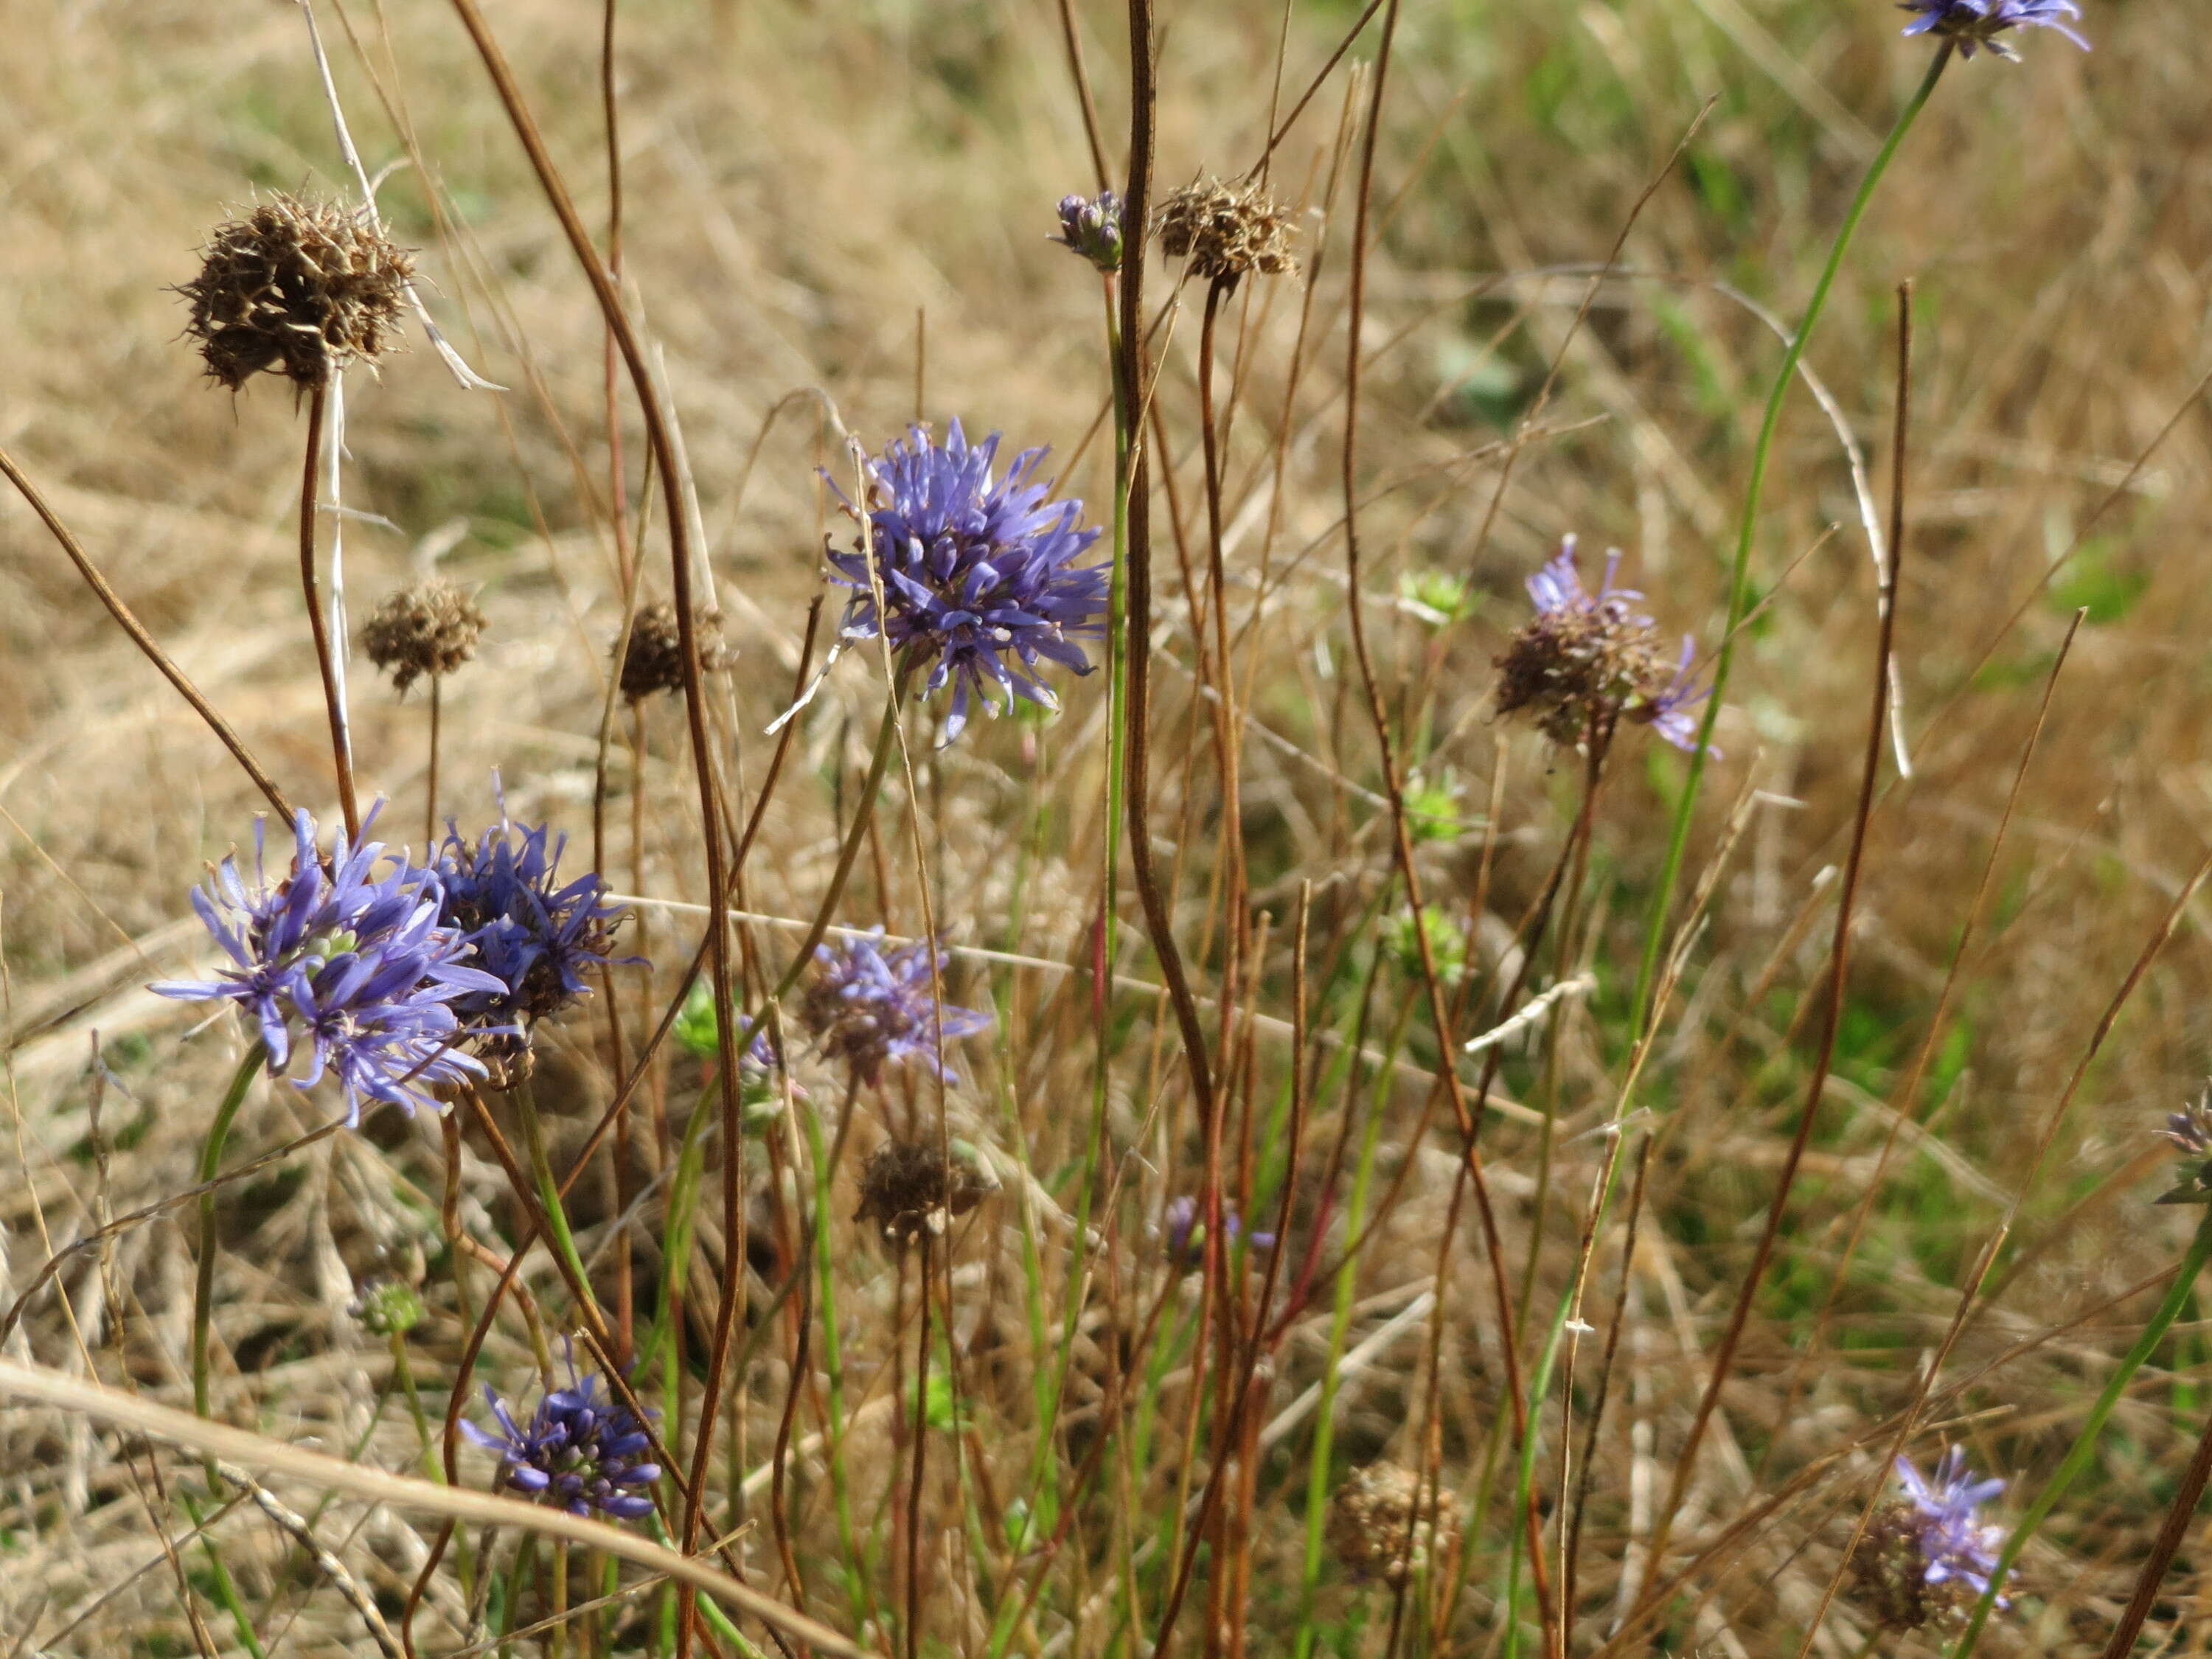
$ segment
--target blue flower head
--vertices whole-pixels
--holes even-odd
[[[1863,1596],[1882,1625],[1899,1629],[1956,1624],[1990,1587],[2005,1529],[1978,1521],[1977,1510],[2005,1490],[2002,1479],[1977,1480],[1966,1468],[1964,1449],[1954,1446],[1937,1462],[1932,1479],[1924,1479],[1909,1460],[1899,1455],[1893,1466],[1905,1495],[1880,1507],[1870,1519],[1851,1565]]]
[[[465,996],[456,1006],[471,1024],[527,1027],[589,994],[589,973],[610,964],[612,938],[627,911],[605,899],[605,882],[595,871],[561,885],[556,874],[566,838],[550,839],[547,826],[526,829],[511,823],[503,818],[471,846],[451,823],[435,866],[442,890],[444,924],[463,933],[477,948],[478,966],[493,977],[496,987]]]
[[[1902,0],[1899,9],[1920,14],[1902,33],[1908,37],[1929,33],[1958,44],[1961,56],[1970,59],[1979,47],[1985,46],[1998,57],[2018,62],[2018,54],[1998,36],[2013,28],[2032,27],[2053,29],[2084,51],[2091,50],[2088,41],[2068,25],[2067,20],[2079,20],[2081,12],[2074,0]]]
[[[1711,694],[1693,677],[1694,641],[1686,637],[1671,668],[1663,653],[1655,620],[1638,609],[1644,594],[1615,585],[1620,553],[1610,553],[1600,587],[1593,593],[1583,586],[1577,566],[1576,538],[1564,538],[1559,552],[1526,581],[1535,614],[1515,635],[1496,663],[1501,673],[1495,702],[1500,715],[1526,714],[1553,742],[1569,748],[1587,741],[1592,732],[1608,733],[1622,720],[1647,725],[1675,746],[1694,750],[1698,722],[1692,712]]]
[[[442,892],[437,875],[368,841],[355,845],[340,831],[326,861],[319,853],[313,821],[302,811],[294,819],[295,846],[289,870],[272,882],[265,863],[265,826],[256,823],[256,878],[249,888],[233,854],[221,861],[207,888],[191,891],[192,907],[232,961],[213,981],[156,982],[158,994],[191,1000],[234,1002],[253,1020],[265,1050],[270,1076],[283,1076],[303,1056],[302,1090],[331,1073],[343,1088],[349,1126],[357,1126],[365,1102],[441,1109],[432,1090],[485,1075],[482,1063],[453,1046],[463,1035],[455,1002],[501,988],[500,980],[471,964],[471,941],[441,919]]]
[[[1105,190],[1094,200],[1078,194],[1064,197],[1057,208],[1062,234],[1053,240],[1081,255],[1103,273],[1117,271],[1121,262],[1123,204],[1120,196],[1113,190]]]
[[[930,668],[923,693],[954,686],[943,741],[956,739],[966,723],[971,692],[994,712],[994,685],[1007,707],[1017,695],[1050,709],[1058,698],[1038,675],[1041,659],[1087,674],[1091,665],[1077,641],[1103,636],[1109,588],[1107,568],[1074,564],[1102,532],[1080,527],[1081,501],[1049,500],[1050,483],[1035,477],[1046,451],[1024,450],[1001,477],[993,474],[1000,434],[971,446],[956,419],[941,445],[921,425],[867,465],[869,550],[830,551],[840,584],[854,590],[840,630],[848,641],[885,635],[905,669]],[[881,584],[883,607],[879,611],[872,581]]]
[[[602,1376],[578,1373],[571,1345],[565,1345],[569,1387],[547,1390],[526,1429],[519,1425],[507,1405],[489,1384],[483,1392],[497,1425],[495,1432],[463,1419],[459,1427],[476,1445],[501,1455],[500,1483],[583,1517],[595,1510],[615,1520],[640,1520],[653,1512],[653,1501],[638,1490],[659,1480],[660,1466],[649,1461],[651,1439],[642,1421],[626,1407],[611,1400]]]
[[[816,950],[820,973],[802,1000],[799,1017],[827,1059],[843,1060],[858,1080],[873,1085],[886,1064],[917,1056],[950,1084],[957,1078],[944,1063],[938,1036],[947,1040],[977,1033],[991,1025],[990,1014],[938,1003],[933,980],[950,963],[948,953],[919,939],[885,952],[881,947],[882,928]]]

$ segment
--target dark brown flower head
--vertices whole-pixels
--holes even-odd
[[[1333,1548],[1346,1569],[1355,1576],[1399,1586],[1425,1564],[1427,1524],[1415,1520],[1420,1495],[1418,1476],[1400,1466],[1384,1462],[1354,1471],[1338,1489],[1332,1503],[1328,1534]],[[1457,1500],[1449,1490],[1437,1492],[1435,1513],[1447,1516]]]
[[[432,578],[387,594],[365,625],[361,635],[363,650],[375,666],[389,674],[396,690],[404,694],[417,678],[426,674],[435,678],[453,672],[471,659],[488,620],[466,592],[444,579]]]
[[[1188,275],[1232,285],[1249,272],[1274,275],[1295,273],[1299,267],[1290,246],[1294,228],[1291,216],[1258,185],[1231,185],[1210,176],[1170,195],[1161,208],[1156,222],[1164,252],[1186,260]]]
[[[641,609],[634,621],[620,671],[620,688],[624,697],[635,702],[663,691],[680,691],[684,685],[684,662],[679,623],[674,605],[664,603]],[[719,632],[719,613],[708,612],[700,619],[699,641],[702,672],[713,673],[727,666],[727,651]]]
[[[1961,1577],[1929,1582],[1920,1538],[1921,1518],[1911,1503],[1899,1498],[1883,1503],[1871,1517],[1850,1561],[1856,1601],[1882,1627],[1901,1631],[1955,1626],[1979,1599],[1979,1592]]]
[[[234,392],[259,371],[278,372],[305,390],[325,387],[349,362],[374,361],[397,343],[397,326],[413,267],[410,254],[388,240],[365,213],[339,206],[279,195],[242,218],[218,226],[204,251],[201,273],[178,290],[192,301],[187,331],[198,342],[211,377]]]
[[[1698,726],[1690,711],[1708,695],[1692,682],[1693,643],[1686,638],[1680,657],[1669,660],[1653,619],[1634,609],[1642,594],[1613,585],[1620,555],[1610,556],[1604,580],[1595,594],[1583,588],[1576,568],[1576,540],[1565,537],[1561,552],[1528,582],[1536,611],[1495,660],[1499,675],[1494,702],[1499,716],[1525,714],[1553,743],[1573,749],[1597,732],[1603,740],[1622,718],[1652,726],[1668,741],[1694,750]]]
[[[861,1176],[861,1204],[854,1219],[876,1222],[886,1243],[906,1243],[926,1232],[940,1235],[952,1218],[967,1213],[992,1189],[992,1184],[974,1168],[956,1158],[950,1159],[933,1140],[886,1142],[870,1157]]]

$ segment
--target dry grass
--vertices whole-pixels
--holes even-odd
[[[1911,541],[1899,604],[1910,780],[1887,774],[1870,824],[1836,1071],[1732,1377],[1671,1529],[1664,1621],[1613,1650],[1845,1658],[1867,1638],[1843,1599],[1810,1624],[1974,1261],[2017,1200],[2017,1221],[1911,1449],[1925,1464],[1945,1437],[2040,1490],[2171,1266],[2191,1213],[2147,1208],[2166,1171],[2151,1130],[2202,1081],[2209,948],[2192,897],[2072,1100],[2053,1121],[2100,1018],[2212,846],[2200,525],[2212,518],[2203,32],[2185,8],[2095,7],[2094,57],[2044,36],[1948,75],[1879,202],[1812,356],[1857,441],[1879,457],[1891,405],[1891,288],[1916,281],[1919,328]],[[1773,337],[1733,294],[1793,319],[1873,143],[1924,62],[1884,6],[1412,7],[1401,29],[1377,176],[1362,439],[1366,604],[1391,714],[1432,777],[1463,785],[1464,832],[1422,844],[1425,885],[1456,918],[1480,899],[1478,1030],[1573,823],[1581,767],[1486,717],[1521,583],[1566,532],[1628,550],[1662,627],[1711,639]],[[625,277],[684,439],[734,670],[710,685],[738,811],[750,811],[837,527],[815,468],[847,475],[836,424],[878,447],[917,413],[1051,444],[1064,486],[1110,501],[1109,383],[1091,274],[1048,240],[1054,202],[1094,185],[1054,7],[1034,0],[621,11]],[[1099,902],[1108,729],[1103,676],[1070,684],[1055,723],[985,722],[934,756],[911,725],[914,786],[900,769],[837,921],[917,932],[928,906],[963,954],[951,1000],[996,1006],[994,1033],[963,1045],[949,1132],[1000,1183],[936,1255],[964,1432],[929,1435],[921,1522],[924,1649],[976,1655],[1033,1592],[1012,1645],[1031,1655],[1140,1653],[1158,1633],[1174,1516],[1203,1486],[1221,1423],[1194,1414],[1185,1281],[1162,1243],[1167,1200],[1199,1190],[1199,1128],[1158,999],[1123,989],[1110,1079],[1098,1260],[1055,1425],[1034,1383],[1060,1347],[1094,1060],[1090,930]],[[1230,998],[1247,1048],[1231,1141],[1249,1146],[1254,1214],[1278,1203],[1295,911],[1310,882],[1316,1079],[1283,1277],[1318,1227],[1337,1256],[1349,1175],[1324,1182],[1339,1135],[1379,1123],[1389,1206],[1352,1268],[1351,1346],[1383,1332],[1336,1405],[1335,1472],[1432,1450],[1464,1499],[1487,1498],[1408,1603],[1401,1650],[1499,1650],[1515,1528],[1498,1310],[1470,1215],[1450,1250],[1442,1314],[1388,1324],[1433,1285],[1459,1139],[1424,1081],[1437,1049],[1417,978],[1386,961],[1362,1016],[1393,851],[1346,629],[1338,457],[1355,99],[1365,82],[1340,70],[1276,155],[1276,192],[1302,203],[1304,276],[1249,281],[1223,313],[1243,854],[1260,967]],[[0,439],[272,772],[319,814],[336,816],[321,701],[295,583],[301,426],[273,380],[233,398],[204,383],[180,302],[196,248],[230,206],[277,189],[343,192],[301,17],[293,5],[52,7],[16,20],[0,60]],[[490,625],[445,691],[442,809],[550,818],[589,857],[609,650],[623,626],[618,536],[606,503],[605,357],[599,312],[447,7],[384,0],[320,12],[343,102],[428,299],[457,346],[503,393],[465,392],[410,325],[410,350],[349,389],[347,580],[358,622],[386,590],[434,568],[477,592]],[[1810,1079],[1874,665],[1874,579],[1836,431],[1801,393],[1782,429],[1748,631],[1691,848],[1705,926],[1638,1089],[1654,1133],[1638,1248],[1620,1285],[1623,1208],[1599,1244],[1573,1413],[1576,1456],[1617,1293],[1626,1316],[1595,1466],[1571,1652],[1593,1653],[1635,1596],[1653,1527]],[[138,988],[206,960],[185,885],[234,842],[259,798],[90,598],[12,496],[0,502],[0,961],[9,1074],[0,1308],[56,1249],[191,1185],[238,1036]],[[410,1357],[434,1410],[469,1333],[446,1248],[438,1126],[372,1120],[231,1191],[219,1282],[217,1416],[398,1471],[419,1465],[416,1432],[349,1310],[378,1275],[422,1276],[433,1308]],[[1581,924],[1539,981],[1596,978],[1510,1050],[1482,1148],[1514,1290],[1541,1331],[1575,1262],[1583,1212],[1626,1078],[1638,947],[1684,768],[1641,731],[1624,734],[1595,814]],[[194,1464],[54,1412],[0,1410],[0,1652],[231,1652],[237,1639],[181,1539]],[[788,1526],[806,1607],[869,1646],[902,1652],[916,1275],[851,1219],[866,1155],[935,1123],[938,1092],[901,1073],[858,1121],[826,1223],[844,1368],[841,1419],[818,1374],[794,1422]],[[1224,959],[1226,856],[1212,707],[1194,288],[1168,325],[1159,403],[1154,835],[1212,1037]],[[1328,1568],[1302,1613],[1310,1407],[1327,1361],[1332,1285],[1298,1310],[1254,1387],[1264,1455],[1249,1455],[1179,1642],[1212,1653],[1382,1652],[1393,1628],[1389,1587]],[[2100,1652],[2194,1442],[2209,1353],[2193,1310],[2137,1381],[2076,1489],[2027,1557],[1989,1654]],[[188,1403],[191,1230],[184,1210],[78,1254],[7,1339],[7,1356]],[[604,865],[644,896],[620,1003],[634,1052],[696,945],[700,830],[675,699],[617,714]],[[872,647],[854,652],[808,713],[743,881],[747,909],[805,922],[848,821],[883,685]],[[1159,180],[1236,175],[1267,130],[1279,15],[1256,0],[1164,19]],[[596,84],[599,13],[513,0],[493,16],[589,223],[609,211]],[[264,1640],[310,1654],[362,1639],[343,1599],[248,1504],[218,1523]],[[760,1326],[729,1417],[755,1584],[795,1602],[765,1484],[794,1358],[787,1302]],[[352,665],[364,788],[390,796],[394,839],[420,840],[426,709]],[[395,1621],[432,1535],[401,1512],[289,1494]],[[796,1133],[753,1145],[755,1308],[786,1283],[813,1168]],[[569,1148],[605,1108],[607,1024],[589,1006],[547,1039],[540,1100]],[[463,1217],[488,1248],[511,1245],[523,1210],[474,1131],[462,1151]],[[1603,257],[1706,96],[1720,100],[1587,318],[1581,267]],[[659,502],[623,395],[642,604],[667,598]],[[1110,153],[1127,125],[1121,23],[1102,4],[1080,14]],[[1441,569],[1488,595],[1473,620],[1440,634],[1396,602],[1402,575]],[[329,1103],[259,1091],[234,1158],[273,1150],[325,1122]],[[1042,1437],[1070,1532],[1049,1554],[1014,1505]],[[2197,1535],[2151,1627],[2206,1653]],[[425,1652],[477,1639],[450,1560],[416,1619]],[[1289,28],[1286,102],[1355,14],[1304,8]],[[711,1164],[690,1337],[696,1363],[726,1255]],[[611,1176],[577,1188],[574,1218],[611,1304]],[[1481,545],[1504,447],[1564,346],[1562,373]],[[1992,851],[2057,650],[2087,606],[2008,830]],[[532,1336],[502,1316],[479,1374],[526,1394]],[[648,1194],[635,1244],[641,1322],[660,1275],[665,1191]],[[661,1067],[646,1096],[680,1133],[703,1081],[696,1059]],[[550,1331],[574,1323],[544,1253],[522,1274]],[[1126,874],[1120,971],[1156,983]],[[857,1569],[834,1496],[825,1420],[840,1423]],[[1544,1413],[1541,1500],[1557,1492],[1560,1389]],[[799,1079],[833,1129],[842,1084],[803,1064]],[[1981,927],[1932,1023],[1985,867]],[[1391,1066],[1333,1070],[1355,1030]],[[772,975],[795,937],[749,930]]]

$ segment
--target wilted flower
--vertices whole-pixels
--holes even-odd
[[[597,1374],[579,1376],[571,1348],[565,1357],[571,1386],[546,1392],[526,1430],[519,1426],[507,1407],[489,1384],[483,1390],[499,1430],[490,1433],[464,1419],[459,1426],[477,1446],[501,1455],[501,1482],[532,1498],[542,1498],[580,1517],[595,1509],[617,1520],[639,1520],[653,1512],[652,1500],[637,1490],[659,1480],[660,1467],[647,1460],[652,1442],[642,1421],[626,1407],[607,1397],[605,1379]]]
[[[1338,1489],[1332,1501],[1327,1535],[1340,1560],[1356,1577],[1379,1579],[1395,1589],[1425,1565],[1427,1524],[1419,1518],[1420,1480],[1413,1472],[1394,1463],[1376,1463],[1352,1473]],[[1439,1490],[1431,1514],[1447,1515],[1457,1500],[1449,1491]]]
[[[684,685],[684,665],[679,619],[673,604],[663,603],[642,608],[634,618],[619,671],[619,687],[624,697],[634,702],[662,691],[681,691]],[[720,633],[718,615],[710,611],[699,618],[699,648],[702,672],[717,672],[727,665],[728,652]]]
[[[1924,1480],[1909,1460],[1899,1455],[1894,1467],[1905,1496],[1886,1502],[1871,1516],[1850,1564],[1856,1585],[1868,1608],[1885,1627],[1905,1630],[1957,1622],[1990,1588],[2004,1529],[1977,1522],[1977,1508],[2004,1491],[2003,1480],[1975,1480],[1966,1469],[1963,1448],[1951,1447],[1937,1464],[1933,1481]]]
[[[435,678],[453,672],[470,661],[488,620],[465,591],[450,581],[434,578],[386,595],[362,629],[361,642],[372,664],[390,674],[394,689],[404,695],[416,678],[427,674]]]
[[[1074,193],[1062,198],[1058,210],[1061,234],[1052,240],[1084,257],[1102,272],[1113,273],[1121,264],[1123,204],[1121,197],[1112,190],[1103,191],[1095,200]]]
[[[2212,1085],[2208,1085],[2198,1098],[2182,1111],[2168,1115],[2166,1128],[2159,1132],[2184,1154],[2178,1168],[2178,1183],[2156,1201],[2161,1204],[2212,1204]]]
[[[867,511],[874,567],[889,621],[878,613],[867,551],[858,548],[829,554],[842,585],[855,590],[840,626],[845,639],[872,638],[884,631],[905,670],[933,664],[923,693],[954,684],[944,742],[955,739],[965,725],[971,690],[992,709],[990,688],[1056,709],[1058,699],[1036,674],[1040,658],[1087,674],[1091,665],[1075,641],[1102,636],[1109,588],[1107,568],[1074,566],[1101,532],[1080,527],[1080,501],[1049,501],[1050,483],[1035,479],[1046,451],[1029,449],[1018,455],[1002,479],[992,475],[1000,434],[971,447],[956,419],[941,446],[920,425],[868,465]]]
[[[1170,1261],[1178,1266],[1194,1266],[1202,1259],[1206,1230],[1198,1198],[1185,1194],[1170,1200],[1164,1212],[1163,1237]],[[1272,1250],[1278,1239],[1271,1231],[1255,1231],[1245,1237],[1240,1218],[1233,1208],[1224,1206],[1224,1229],[1226,1242],[1232,1245],[1242,1237],[1252,1250]]]
[[[264,826],[256,823],[257,877],[250,890],[242,880],[234,854],[222,860],[208,890],[193,889],[191,905],[234,964],[210,981],[163,981],[151,987],[158,994],[192,1000],[231,1000],[252,1018],[267,1054],[270,1074],[281,1077],[304,1047],[307,1072],[295,1083],[304,1090],[330,1071],[344,1088],[348,1125],[357,1125],[364,1100],[439,1109],[432,1089],[485,1075],[482,1064],[453,1047],[463,1032],[452,1004],[460,998],[504,990],[501,981],[468,963],[473,947],[460,930],[440,921],[443,893],[436,872],[385,854],[380,842],[353,844],[339,831],[326,866],[318,852],[313,821],[303,810],[295,817],[295,852],[289,872],[272,884],[265,867]]]
[[[1653,619],[1633,608],[1643,594],[1613,585],[1621,555],[1610,553],[1603,581],[1595,595],[1583,588],[1577,566],[1576,537],[1564,538],[1560,552],[1526,583],[1536,611],[1498,659],[1497,708],[1501,716],[1527,712],[1547,737],[1564,747],[1577,747],[1595,730],[1605,737],[1620,718],[1647,724],[1676,746],[1695,750],[1697,726],[1691,711],[1710,694],[1692,680],[1694,641],[1686,637],[1680,656],[1669,670]]]
[[[2090,44],[2064,21],[2081,16],[2075,0],[1902,0],[1899,9],[1922,14],[1902,32],[1908,37],[1930,33],[1958,43],[1961,56],[1970,59],[1979,46],[1985,46],[1999,57],[2018,62],[2018,54],[1997,36],[2017,27],[2051,27],[2087,52]]]
[[[1295,273],[1298,267],[1291,248],[1292,218],[1259,185],[1233,185],[1209,177],[1170,194],[1160,208],[1157,222],[1164,252],[1186,260],[1187,275],[1232,286],[1253,270],[1266,275]]]
[[[178,290],[192,301],[187,331],[198,341],[210,375],[234,392],[264,369],[282,374],[301,388],[323,389],[353,360],[373,362],[392,345],[412,268],[410,255],[388,240],[365,211],[280,195],[213,232],[199,275]]]
[[[843,1060],[860,1081],[874,1084],[887,1063],[918,1056],[950,1084],[958,1079],[944,1064],[938,1038],[948,1040],[980,1032],[991,1024],[990,1014],[939,1003],[933,980],[950,963],[949,954],[918,939],[886,952],[881,947],[883,929],[816,948],[820,972],[801,1002],[799,1017],[827,1059]]]
[[[548,826],[524,829],[502,819],[471,846],[451,823],[435,866],[442,890],[442,921],[476,945],[477,964],[494,979],[496,988],[468,994],[456,1006],[471,1025],[526,1027],[564,1008],[589,992],[588,973],[610,964],[613,934],[628,912],[605,900],[605,882],[595,871],[561,886],[556,874],[566,837],[549,840]]]
[[[875,1222],[886,1243],[904,1243],[926,1232],[941,1235],[951,1220],[974,1208],[994,1187],[963,1159],[948,1158],[936,1141],[888,1141],[872,1154],[861,1173],[861,1203],[854,1219]]]

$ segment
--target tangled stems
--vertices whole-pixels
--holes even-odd
[[[1647,1006],[1653,989],[1674,895],[1685,859],[1687,840],[1730,670],[1738,633],[1750,604],[1750,564],[1765,482],[1783,408],[1809,339],[1821,318],[1841,268],[1871,200],[1905,138],[1928,102],[1953,53],[1948,40],[1936,52],[1922,82],[1901,112],[1870,165],[1838,232],[1801,324],[1790,341],[1770,392],[1754,452],[1733,557],[1726,623],[1715,659],[1711,691],[1691,755],[1690,769],[1677,805],[1656,899],[1650,912],[1632,1005],[1639,1039],[1656,1018],[1656,1010]]]
[[[1990,1576],[1990,1589],[1984,1594],[1950,1653],[1950,1659],[1969,1659],[2014,1563],[2039,1528],[2090,1461],[2105,1425],[2136,1373],[2149,1358],[2191,1297],[2197,1280],[2212,1255],[2212,1208],[2207,1209],[2166,1296],[2100,1395],[2062,1464],[2009,1535]]]

